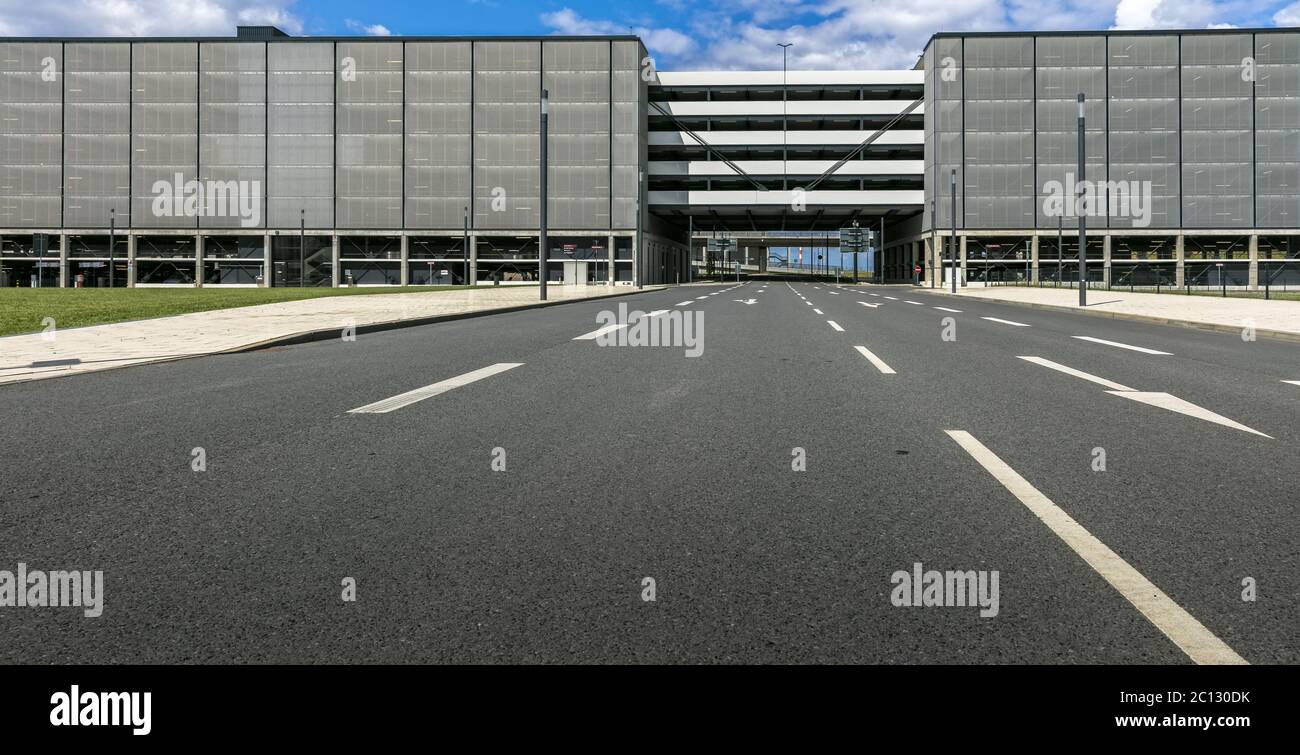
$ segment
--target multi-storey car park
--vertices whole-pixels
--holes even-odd
[[[910,71],[658,72],[637,37],[289,37],[273,27],[241,27],[233,39],[0,39],[0,284],[123,286],[379,285],[529,282],[539,277],[542,89],[548,91],[547,190],[548,280],[592,284],[676,282],[709,267],[705,238],[728,236],[747,269],[813,268],[849,224],[874,229],[884,244],[872,264],[882,280],[942,280],[954,253],[963,279],[1070,280],[1078,248],[1077,218],[1049,208],[1052,185],[1077,178],[1077,95],[1086,97],[1086,179],[1097,184],[1098,207],[1120,186],[1133,187],[1142,210],[1086,217],[1090,278],[1113,283],[1300,282],[1300,33],[1288,29],[1119,32],[937,34]]]

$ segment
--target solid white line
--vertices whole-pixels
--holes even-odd
[[[959,310],[945,307],[934,306],[935,309],[952,313],[960,313],[963,311]]]
[[[894,370],[865,347],[863,346],[855,346],[854,348],[868,360],[883,374],[897,374]]]
[[[350,410],[348,413],[387,413],[414,403],[522,365],[522,363],[499,363],[420,388]]]
[[[1061,509],[974,437],[965,431],[947,430],[947,434],[1066,544],[1197,664],[1247,664],[1245,660],[1151,582]]]
[[[1133,389],[1106,379],[1077,370],[1037,356],[1019,356],[1020,359],[1104,386],[1115,391],[1135,391]]]
[[[1008,325],[1019,327],[1032,327],[1026,324],[993,317],[981,317],[981,319]]]
[[[844,330],[839,324],[832,320],[827,320],[828,324],[835,330],[840,332],[844,332]]]
[[[1225,417],[1167,393],[1157,392],[1116,391],[1112,390],[1108,393],[1175,412],[1271,439],[1270,436]]]
[[[821,315],[824,314],[820,309],[814,308],[814,312],[817,314]]]
[[[1072,338],[1134,351],[1154,355],[1172,355],[1171,353],[1152,349],[1125,344],[1087,336],[1072,336]]]

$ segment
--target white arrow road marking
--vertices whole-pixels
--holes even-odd
[[[742,304],[751,305],[756,303],[756,299],[750,299],[744,300],[733,300]]]
[[[839,324],[832,320],[827,320],[828,324],[835,330],[840,332],[844,332],[844,330]]]
[[[953,313],[960,313],[963,311],[959,310],[945,307],[935,306],[933,307],[937,310]]]
[[[1281,382],[1294,385],[1300,386],[1300,380],[1282,380]]]
[[[1173,355],[1169,352],[1167,352],[1115,342],[1088,336],[1072,336],[1072,338],[1134,351],[1154,355]]]
[[[1245,660],[1151,582],[1061,509],[973,436],[964,431],[946,430],[947,434],[1054,533],[1197,664],[1248,664]]]
[[[1158,392],[1117,391],[1106,391],[1111,394],[1172,411],[1271,439],[1270,436],[1184,400],[1167,393]]]
[[[894,370],[865,347],[863,346],[855,346],[854,348],[868,360],[883,374],[897,374]]]
[[[980,319],[1018,327],[1032,327],[1026,324],[993,317],[981,317]]]
[[[1020,359],[1098,384],[1113,390],[1129,392],[1134,391],[1133,389],[1109,380],[1036,356],[1019,356]]]
[[[350,410],[348,413],[387,413],[431,397],[523,365],[523,363],[499,363],[420,388]]]

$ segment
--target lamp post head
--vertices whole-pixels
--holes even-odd
[[[1078,107],[1078,117],[1083,120],[1084,114],[1085,96],[1083,93],[1079,93],[1077,97]]]
[[[543,89],[541,93],[541,114],[544,116],[548,114],[548,103],[549,99],[548,90]]]

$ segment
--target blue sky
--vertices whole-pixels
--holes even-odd
[[[912,65],[928,37],[935,31],[958,30],[1259,27],[1300,25],[1300,0],[1266,2],[1239,0],[471,0],[403,0],[360,2],[353,0],[40,0],[0,0],[0,36],[228,35],[238,23],[274,23],[296,35],[389,34],[423,35],[636,33],[645,40],[660,70],[780,68],[780,42],[792,42],[790,66],[803,69],[888,68]]]

